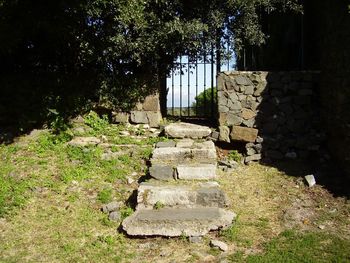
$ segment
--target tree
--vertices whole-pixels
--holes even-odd
[[[7,91],[12,90],[6,93],[6,101],[0,101],[2,105],[13,105],[13,102],[23,91],[28,102],[33,97],[42,108],[55,106],[67,111],[67,101],[77,97],[79,102],[84,105],[88,101],[95,101],[103,98],[114,99],[113,104],[122,107],[126,107],[139,98],[151,92],[154,87],[153,83],[161,76],[167,74],[173,66],[174,59],[181,54],[186,53],[192,55],[207,51],[218,44],[218,39],[234,43],[233,47],[239,53],[244,43],[258,45],[264,43],[264,36],[259,25],[259,13],[263,10],[298,10],[297,0],[196,0],[192,1],[178,0],[79,0],[75,1],[61,0],[50,1],[38,0],[0,0],[0,86]],[[72,96],[74,90],[78,96]]]

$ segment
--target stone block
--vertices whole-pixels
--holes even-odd
[[[253,118],[257,115],[256,112],[253,111],[249,109],[244,109],[246,108],[242,109],[241,115],[243,119],[248,120]]]
[[[157,162],[181,162],[185,160],[186,159],[191,159],[192,155],[191,154],[191,149],[185,148],[172,147],[169,147],[165,148],[157,148],[153,150],[152,158],[151,161],[152,163]]]
[[[167,125],[165,128],[165,134],[170,137],[177,138],[203,138],[208,136],[211,134],[211,130],[209,127],[198,125],[187,123],[174,123]]]
[[[241,114],[229,113],[228,112],[227,117],[226,124],[230,126],[236,126],[241,124],[242,123],[242,119],[239,115]]]
[[[149,123],[146,112],[144,111],[131,111],[131,113],[129,114],[131,114],[130,118],[132,123],[141,124],[147,124]]]
[[[130,114],[126,112],[112,112],[112,122],[115,123],[128,123],[129,121]]]
[[[153,128],[158,127],[159,127],[160,124],[162,119],[161,113],[158,111],[147,111],[146,114],[148,121],[149,126]]]
[[[164,142],[159,142],[156,144],[156,148],[163,148],[170,147],[174,147],[176,146],[176,142],[174,141],[162,141]]]
[[[186,139],[182,139],[180,140],[176,143],[176,147],[183,148],[191,148],[193,146],[194,142],[192,139],[184,138]]]
[[[257,161],[261,160],[262,157],[261,154],[255,154],[245,157],[245,163],[248,163],[252,161]]]
[[[253,128],[243,127],[237,126],[233,126],[232,129],[230,136],[232,140],[236,141],[251,142],[255,142],[256,138],[257,138],[258,130]]]
[[[155,182],[144,182],[139,186],[137,198],[137,209],[152,209],[158,202],[167,207],[196,207],[200,206],[205,207],[223,207],[227,206],[227,199],[223,191],[216,185],[212,186],[208,185],[203,185],[198,184],[189,186],[190,185],[182,183],[174,184]]]
[[[150,175],[154,178],[160,180],[169,181],[174,179],[174,169],[172,166],[168,165],[164,165],[154,164],[149,169]]]
[[[222,125],[226,125],[227,123],[227,113],[225,113],[219,112],[219,124]]]
[[[254,91],[254,86],[250,85],[252,86],[246,86],[244,92],[245,95],[253,95]]]
[[[154,210],[138,210],[122,222],[122,228],[128,235],[139,236],[167,236],[171,237],[178,236],[201,236],[205,235],[210,231],[230,226],[236,216],[233,212],[227,211],[221,208],[204,207],[206,208],[199,207],[201,208],[165,208]]]
[[[143,106],[143,110],[148,111],[160,111],[160,107],[159,96],[158,94],[154,94],[156,95],[151,95],[146,97],[142,104]]]
[[[235,83],[236,81],[237,85],[241,85],[246,86],[253,85],[252,81],[248,78],[245,76],[239,75],[235,77]]]
[[[177,178],[183,180],[206,180],[215,179],[216,177],[216,165],[208,164],[198,164],[193,166],[189,165],[178,165],[177,168]]]
[[[229,144],[230,140],[230,131],[229,127],[225,126],[219,126],[219,141],[228,142]]]

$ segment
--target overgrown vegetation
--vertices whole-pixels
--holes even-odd
[[[218,111],[217,98],[217,89],[216,87],[210,88],[209,86],[209,88],[199,94],[195,97],[195,102],[190,106],[194,109],[197,116],[217,116]]]
[[[118,232],[119,222],[110,221],[107,215],[100,211],[103,204],[113,201],[121,202],[120,212],[122,220],[133,213],[131,197],[136,186],[128,184],[126,177],[132,177],[135,181],[148,172],[144,159],[149,158],[153,143],[162,139],[156,138],[144,138],[136,135],[138,128],[109,124],[105,119],[94,113],[89,113],[83,121],[57,134],[45,129],[20,138],[18,142],[0,147],[0,262],[42,261],[46,262],[59,261],[152,262],[159,260],[170,261],[180,259],[185,262],[201,262],[211,258],[214,262],[225,258],[231,262],[349,262],[349,203],[341,198],[335,198],[319,186],[308,188],[299,183],[298,179],[286,175],[274,168],[261,165],[238,166],[232,173],[219,173],[219,183],[227,194],[230,204],[229,209],[238,214],[233,226],[218,233],[214,231],[199,244],[189,243],[185,236],[172,239],[155,238],[149,239],[130,239],[122,233]],[[100,145],[80,147],[67,146],[67,143],[74,135],[104,137],[109,144],[121,143],[108,148]],[[209,239],[219,239],[227,243],[231,249],[226,253],[222,253],[217,249],[210,248]],[[122,131],[128,130],[134,137],[123,137],[118,134]],[[116,154],[112,159],[103,158],[107,152]],[[163,208],[163,203],[157,202],[153,209]],[[323,230],[318,227],[324,226]]]

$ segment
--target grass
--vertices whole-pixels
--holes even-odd
[[[157,238],[145,239],[131,239],[117,231],[120,222],[108,221],[108,216],[100,211],[103,204],[112,201],[120,201],[125,204],[120,210],[122,219],[134,213],[128,200],[135,189],[135,185],[128,185],[126,178],[135,172],[140,176],[147,172],[145,161],[151,156],[152,144],[165,139],[144,137],[144,132],[137,128],[109,124],[106,120],[90,112],[83,125],[85,132],[80,131],[79,136],[105,136],[108,143],[117,144],[108,149],[113,152],[118,152],[117,157],[111,160],[105,160],[101,157],[108,150],[100,145],[88,147],[71,147],[66,144],[76,133],[73,127],[54,135],[46,130],[34,137],[24,136],[11,145],[0,145],[0,262],[172,262],[202,262],[209,258],[215,262],[225,258],[231,262],[346,262],[350,260],[348,251],[350,231],[349,224],[350,206],[348,201],[342,198],[335,198],[327,191],[319,186],[308,188],[298,183],[298,179],[288,176],[278,169],[261,165],[239,165],[237,170],[230,173],[219,173],[219,180],[231,204],[229,208],[237,213],[237,217],[232,227],[222,231],[210,233],[200,244],[189,243],[186,237],[170,239]],[[232,249],[226,253],[210,248],[209,241],[215,238],[226,242]],[[121,130],[129,130],[133,136],[125,137],[118,135]],[[157,204],[155,208],[161,208],[163,204]],[[121,147],[131,143],[132,147]],[[326,226],[322,231],[318,225]]]

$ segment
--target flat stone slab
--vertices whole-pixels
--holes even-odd
[[[185,235],[186,236],[203,236],[212,230],[217,230],[223,227],[226,227],[232,224],[233,220],[236,216],[233,212],[225,210],[221,208],[213,208],[163,208],[155,210],[139,210],[123,221],[122,226],[128,235],[137,236],[164,236],[173,237]]]
[[[162,163],[170,164],[195,163],[204,163],[215,164],[217,160],[217,156],[215,146],[212,147],[211,144],[213,142],[206,142],[204,143],[195,143],[193,147],[197,147],[193,149],[189,148],[167,147],[154,149],[151,160],[152,165]]]
[[[68,145],[76,147],[83,147],[87,146],[96,145],[102,142],[101,141],[101,140],[95,137],[74,137],[70,142],[69,140]]]
[[[165,127],[165,135],[166,135],[173,138],[191,138],[195,139],[202,138],[209,136],[211,134],[211,130],[209,127],[187,123],[183,123],[179,122],[181,123],[174,123],[170,124]]]
[[[196,165],[178,165],[176,169],[177,169],[177,179],[184,180],[208,180],[215,179],[216,177],[216,165],[210,164],[198,164]]]
[[[138,202],[137,209],[152,209],[157,203],[169,207],[227,207],[227,197],[217,184],[196,184],[191,186],[183,184],[182,185],[156,182],[144,182],[138,187],[137,204]]]

